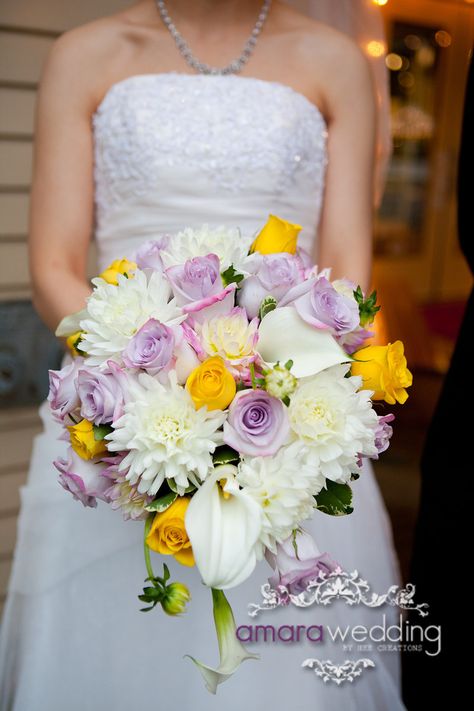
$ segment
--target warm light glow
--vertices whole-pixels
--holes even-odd
[[[373,57],[382,57],[386,51],[386,47],[385,43],[380,41],[373,40],[368,42],[366,46],[366,50],[369,55]]]
[[[450,34],[447,32],[443,30],[439,30],[435,35],[435,39],[438,45],[444,48],[450,46],[452,42],[452,38]]]
[[[399,71],[403,66],[403,59],[399,54],[391,53],[387,55],[385,60],[386,66],[392,71]]]
[[[388,0],[372,0],[372,1],[375,5],[382,6],[386,5],[388,2]],[[466,1],[474,2],[474,0],[468,0]]]
[[[405,43],[408,48],[414,51],[415,51],[421,48],[422,42],[419,36],[418,36],[414,34],[410,34],[405,37]]]

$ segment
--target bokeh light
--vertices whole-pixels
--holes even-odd
[[[452,42],[452,38],[448,31],[440,30],[435,33],[435,39],[438,45],[445,48],[450,46]]]
[[[373,57],[382,57],[386,51],[386,47],[385,43],[377,40],[373,40],[368,42],[366,46],[366,50],[369,55]]]
[[[391,53],[387,55],[385,60],[386,66],[392,71],[399,71],[403,66],[403,60],[401,56],[395,53]]]

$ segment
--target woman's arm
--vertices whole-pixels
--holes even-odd
[[[90,116],[94,108],[92,81],[94,74],[86,53],[92,54],[84,37],[88,33],[78,29],[64,35],[55,42],[46,61],[41,80],[36,112],[34,167],[29,222],[29,252],[34,306],[47,325],[54,330],[63,316],[81,309],[90,290],[86,276],[87,253],[93,225],[93,146]]]
[[[318,264],[320,268],[332,266],[334,278],[345,276],[361,285],[364,290],[369,289],[371,276],[374,187],[374,166],[376,122],[375,99],[371,73],[367,60],[355,44],[343,37],[337,50],[338,61],[334,63],[335,69],[328,78],[326,103],[328,112],[329,128],[328,146],[329,158],[324,203],[320,226]]]

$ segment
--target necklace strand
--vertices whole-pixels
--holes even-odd
[[[257,20],[251,33],[245,43],[242,51],[240,55],[223,68],[214,67],[197,59],[171,19],[164,0],[156,0],[157,9],[164,24],[173,38],[179,52],[189,66],[199,73],[204,74],[235,74],[239,73],[248,61],[253,53],[258,39],[270,11],[272,0],[265,0],[258,16]]]

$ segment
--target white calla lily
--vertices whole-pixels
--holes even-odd
[[[63,318],[56,329],[55,334],[58,337],[67,337],[76,333],[81,330],[81,321],[87,317],[87,309],[82,309],[82,310],[73,314],[67,316]]]
[[[197,666],[203,677],[207,688],[211,693],[215,694],[218,685],[230,677],[245,659],[259,659],[259,655],[250,653],[236,637],[236,626],[231,607],[222,590],[212,589],[213,607],[214,618],[218,641],[220,660],[220,665],[216,668],[208,666],[191,656],[187,655]]]
[[[268,365],[272,366],[277,362],[284,364],[290,360],[294,362],[291,371],[297,379],[317,374],[329,367],[353,360],[339,345],[328,331],[315,328],[304,321],[293,307],[282,307],[274,310],[267,314],[260,323],[258,332],[259,336],[256,348],[262,358]]]
[[[237,586],[251,575],[257,560],[256,550],[262,524],[262,513],[257,503],[240,490],[235,478],[238,469],[230,464],[218,466],[194,495],[187,509],[185,519],[186,530],[192,545],[195,561],[204,583],[209,587],[220,589],[227,589]],[[227,481],[224,486],[220,484],[223,480]]]

